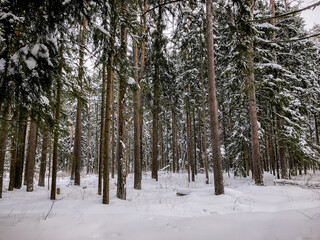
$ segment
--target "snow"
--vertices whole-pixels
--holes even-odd
[[[31,54],[36,57],[37,57],[40,47],[39,44],[35,44],[31,50]]]
[[[45,105],[49,105],[49,99],[45,96],[41,96],[42,101]]]
[[[128,80],[128,84],[131,85],[136,83],[134,79],[135,78],[129,77]]]
[[[108,35],[109,35],[108,31],[107,31],[101,26],[100,25],[96,25],[96,26],[99,30],[100,31],[105,34]]]
[[[175,174],[159,172],[159,181],[152,180],[150,174],[143,174],[142,190],[133,190],[133,177],[130,173],[127,179],[127,201],[116,199],[116,178],[110,180],[110,205],[101,205],[101,196],[97,195],[97,175],[82,176],[80,187],[72,185],[68,177],[64,177],[59,174],[57,185],[61,190],[61,194],[57,195],[58,201],[49,201],[50,192],[46,188],[35,186],[35,192],[26,192],[25,188],[4,193],[0,203],[0,239],[30,240],[37,239],[55,240],[60,239],[68,240],[95,239],[133,239],[146,240],[181,239],[185,240],[202,239],[215,239],[232,240],[236,239],[257,240],[298,240],[303,239],[318,240],[320,235],[320,190],[288,185],[273,185],[274,176],[265,173],[265,186],[255,186],[251,178],[236,178],[224,176],[225,188],[225,195],[215,196],[212,181],[212,172],[209,186],[205,184],[205,177],[202,173],[197,175],[196,182],[187,184],[187,174]],[[311,179],[294,179],[301,181],[309,180],[316,181],[320,178]],[[176,196],[179,191],[188,194],[183,196]],[[5,179],[5,190],[8,185],[8,175]]]
[[[0,61],[0,72],[3,72],[5,68],[5,59],[1,58]]]
[[[25,62],[29,70],[33,70],[36,66],[37,63],[35,59],[31,57],[29,57],[29,58],[25,60]]]

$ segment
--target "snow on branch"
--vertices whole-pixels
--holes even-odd
[[[301,9],[296,10],[283,14],[275,16],[273,16],[261,19],[255,19],[246,21],[249,23],[256,22],[261,22],[268,21],[274,19],[285,17],[293,14],[298,13],[311,8],[314,8],[320,5],[320,1],[316,3]]]

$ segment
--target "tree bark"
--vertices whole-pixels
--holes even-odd
[[[141,51],[141,57],[140,76],[140,80],[139,82],[141,91],[140,94],[140,109],[139,113],[140,129],[140,153],[141,162],[140,164],[142,169],[143,163],[143,116],[144,108],[143,110],[144,102],[144,82],[146,81],[140,81],[144,78],[145,60],[145,51],[146,25],[146,21],[147,17],[146,12],[148,4],[147,5],[148,0],[144,0],[142,8],[144,13],[141,20],[142,22],[142,32]]]
[[[112,48],[109,53],[107,65],[107,78],[106,101],[106,108],[105,121],[104,148],[103,177],[103,198],[102,203],[105,204],[109,204],[109,174],[110,152],[110,132],[111,116],[112,102],[113,82],[112,84],[113,78],[113,69],[114,53]],[[113,31],[110,43],[112,47],[114,44],[114,31]],[[113,24],[115,24],[114,21]]]
[[[24,162],[25,154],[26,134],[27,127],[26,118],[24,114],[20,112],[19,119],[19,128],[18,132],[17,149],[17,155],[15,165],[15,175],[14,188],[19,189],[20,189],[22,185],[23,173]]]
[[[259,139],[258,132],[258,122],[257,115],[256,98],[254,80],[254,43],[252,38],[250,38],[248,57],[247,62],[249,73],[248,72],[247,82],[249,102],[249,108],[251,128],[252,144],[252,155],[253,173],[256,186],[257,185],[263,185],[263,175],[261,162],[260,149]],[[254,7],[251,7],[251,17],[253,14]]]
[[[87,167],[86,171],[87,169],[87,174],[89,174],[90,168],[90,154],[91,150],[90,143],[90,133],[91,135],[90,130],[91,130],[90,127],[90,101],[88,104],[88,126],[87,141],[87,162],[86,167]]]
[[[104,127],[105,129],[105,113],[104,115],[105,107],[105,75],[106,66],[105,61],[103,61],[102,68],[102,81],[101,100],[101,113],[100,132],[101,130],[100,139],[100,146],[99,165],[98,184],[98,195],[101,195],[102,187],[102,171],[104,155],[104,148],[105,132]]]
[[[205,170],[206,180],[206,184],[209,184],[209,173],[208,169],[209,167],[208,163],[207,144],[207,138],[206,119],[206,106],[205,102],[206,102],[204,86],[204,77],[203,60],[203,56],[202,39],[202,35],[200,32],[200,40],[201,46],[200,44],[201,50],[200,48],[201,53],[201,57],[200,64],[201,64],[200,69],[200,73],[202,93],[202,113],[203,131],[204,150],[204,160]]]
[[[49,131],[47,127],[46,126],[43,133],[42,146],[42,150],[41,157],[40,168],[39,177],[38,186],[45,186],[45,177],[47,161],[48,146],[49,138]]]
[[[176,96],[173,101],[172,114],[172,155],[173,159],[172,168],[173,173],[175,173],[176,169],[177,161],[177,131],[176,114]]]
[[[125,120],[126,112],[126,97],[125,97],[127,85],[127,81],[126,70],[124,65],[126,61],[127,49],[127,37],[126,26],[124,22],[122,22],[121,27],[121,43],[120,50],[121,66],[120,73],[121,71],[119,89],[118,105],[119,111],[118,119],[119,123],[118,132],[118,147],[117,156],[118,168],[117,191],[117,197],[124,200],[126,199],[126,177],[125,154],[125,148],[126,148],[125,144],[126,118]],[[127,1],[123,0],[121,2],[121,9],[123,17],[127,16],[126,15],[127,7]]]
[[[0,198],[2,198],[3,184],[4,166],[5,159],[6,153],[7,144],[7,140],[9,125],[9,108],[4,115],[4,117],[1,121],[0,119],[1,124],[0,127]]]
[[[76,122],[75,131],[74,155],[75,167],[74,166],[75,171],[75,179],[74,184],[80,186],[80,182],[81,162],[81,135],[82,116],[81,118],[82,112],[82,103],[80,97],[78,97],[77,102]],[[86,35],[87,19],[85,18],[82,26],[82,29],[80,29],[80,37],[79,58],[78,79],[79,88],[80,86],[80,91],[82,91],[82,82],[84,74],[83,66],[84,64],[84,47],[86,39]]]
[[[134,189],[136,189],[140,190],[141,188],[142,171],[141,166],[141,149],[140,145],[141,143],[140,138],[141,140],[140,133],[141,135],[140,126],[140,118],[139,111],[141,111],[140,106],[140,100],[141,98],[140,93],[140,89],[138,81],[139,76],[138,69],[138,47],[136,42],[134,42],[133,45],[133,58],[134,72],[135,80],[137,85],[135,89],[133,95],[134,93],[133,99],[134,103]]]
[[[54,131],[53,153],[52,162],[52,170],[51,168],[52,174],[51,190],[50,199],[55,201],[56,197],[56,179],[57,175],[58,155],[58,149],[59,129],[55,128]],[[56,100],[55,119],[55,123],[57,127],[58,125],[60,120],[61,104],[61,98],[62,84],[61,80],[62,76],[62,63],[61,64],[60,62],[59,71],[59,77],[57,80],[57,91]],[[62,62],[63,56],[63,45],[61,45],[59,51],[60,58]],[[50,166],[49,168],[49,176],[50,174]]]
[[[34,175],[35,160],[36,156],[37,138],[37,125],[36,123],[32,121],[30,125],[30,129],[28,142],[27,155],[27,159],[28,164],[27,168],[28,173],[27,184],[27,192],[32,192],[34,189],[33,181]]]
[[[152,145],[152,178],[156,179],[157,182],[158,180],[158,130],[159,132],[158,125],[158,121],[159,109],[160,81],[160,73],[159,64],[161,47],[160,44],[160,39],[159,39],[162,33],[162,28],[161,24],[162,18],[162,9],[161,5],[159,7],[159,14],[157,24],[157,34],[155,42],[155,50],[156,54],[155,59],[155,67],[154,84],[153,82],[154,87],[153,96],[153,112],[152,133],[152,140],[153,138]],[[161,0],[159,0],[159,3],[161,4]]]
[[[207,30],[206,34],[208,47],[207,53],[208,57],[208,73],[209,95],[210,119],[211,130],[212,138],[213,165],[214,169],[214,176],[215,194],[218,195],[225,193],[224,192],[221,156],[220,147],[219,133],[218,118],[218,107],[216,95],[215,77],[214,60],[214,48],[212,14],[212,0],[206,0],[206,20]]]

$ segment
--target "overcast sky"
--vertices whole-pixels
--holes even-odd
[[[301,15],[305,20],[306,22],[306,26],[308,29],[312,28],[315,23],[320,24],[320,5],[313,9],[313,10],[311,9],[303,11]],[[311,5],[319,1],[320,0],[303,0],[302,3],[301,8]]]

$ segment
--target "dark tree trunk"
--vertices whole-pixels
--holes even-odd
[[[28,164],[27,169],[28,173],[27,184],[27,192],[32,192],[34,189],[33,181],[34,175],[35,160],[36,156],[37,138],[37,125],[36,123],[32,121],[30,125],[30,129],[28,141],[27,156],[28,161],[27,159]]]
[[[133,99],[134,103],[134,188],[140,190],[141,188],[142,171],[141,166],[141,160],[140,153],[141,155],[140,138],[140,117],[139,113],[140,109],[140,100],[141,98],[140,93],[140,89],[137,84],[135,91],[134,89],[134,94]],[[136,42],[134,42],[133,51],[133,60],[135,81],[139,84],[138,81],[139,76],[138,69],[138,47]]]
[[[82,103],[80,97],[78,97],[77,102],[76,122],[75,131],[74,152],[74,161],[75,165],[74,169],[75,175],[74,184],[80,186],[80,182],[81,162],[81,137],[82,133],[81,131],[82,119],[81,114],[82,116]],[[79,91],[82,91],[82,84],[84,73],[83,64],[84,66],[84,47],[86,39],[86,35],[87,19],[85,18],[80,30],[80,37],[79,58],[78,79],[78,84],[81,90]]]
[[[88,103],[88,126],[87,141],[87,161],[86,165],[87,174],[89,174],[90,168],[90,157],[91,153],[90,155],[91,150],[90,143],[90,133],[91,135],[90,130],[91,130],[90,127],[90,103]]]
[[[282,119],[279,116],[277,120],[277,127],[279,132],[280,130],[279,141],[279,155],[281,174],[281,178],[284,179],[288,179],[288,165],[286,157],[286,148],[285,143],[283,137],[284,137],[282,133],[283,129]]]
[[[105,204],[109,204],[109,174],[110,152],[110,138],[111,112],[112,108],[113,76],[113,68],[114,54],[113,50],[111,50],[108,55],[107,70],[107,78],[106,101],[106,107],[105,122],[104,131],[105,129],[104,138],[105,136],[104,143],[104,147],[103,178],[103,196],[102,203]],[[114,38],[115,30],[113,30],[110,43],[112,47],[114,44]],[[112,8],[114,11],[114,4],[112,1]],[[115,24],[114,20],[112,23]]]
[[[207,55],[208,53],[208,73],[209,95],[210,119],[211,132],[212,138],[213,165],[214,171],[214,176],[215,194],[217,195],[224,194],[223,178],[222,171],[221,153],[220,150],[219,129],[218,122],[218,107],[216,94],[214,60],[214,49],[213,34],[212,11],[212,0],[206,0],[206,26],[207,32],[206,32],[208,48]]]
[[[28,173],[28,169],[27,167],[29,163],[28,162],[28,158],[25,159],[24,170],[24,175],[23,184],[26,185],[27,185]],[[27,148],[29,136],[30,130],[30,119],[29,117],[27,121],[26,134],[26,147],[24,148]],[[15,174],[15,172],[12,173]],[[24,150],[26,151],[26,149]],[[26,152],[24,153],[26,154]],[[16,161],[15,159],[14,161]]]
[[[1,125],[0,126],[0,198],[2,198],[3,184],[4,165],[6,152],[7,144],[7,140],[9,124],[9,108],[4,115],[4,118],[0,120]]]
[[[27,127],[26,120],[26,116],[25,118],[24,114],[20,113],[19,120],[18,140],[17,145],[17,155],[15,164],[15,175],[14,188],[19,189],[21,188],[22,184],[23,174],[23,170],[25,154],[26,133]]]
[[[200,33],[201,51],[201,60],[200,65],[201,63],[200,70],[201,85],[202,91],[202,116],[203,130],[204,158],[205,171],[206,179],[206,184],[209,184],[209,174],[208,167],[209,169],[208,163],[207,144],[207,132],[206,125],[207,127],[206,120],[206,109],[205,102],[206,102],[204,86],[204,79],[203,60],[203,55],[202,40],[202,36]]]
[[[141,58],[140,75],[140,79],[144,79],[145,59],[145,45],[146,25],[146,20],[147,14],[145,13],[147,10],[147,0],[143,0],[143,6],[140,7],[143,8],[144,13],[141,19],[142,23],[142,32],[141,51]],[[144,81],[140,81],[140,90],[141,88],[140,97],[140,109],[139,113],[140,129],[140,157],[141,161],[140,165],[142,170],[143,162],[143,116],[144,108],[143,110],[144,102]]]
[[[56,179],[57,175],[58,155],[58,147],[59,131],[58,129],[54,129],[54,136],[53,149],[52,166],[52,170],[51,168],[52,174],[51,190],[50,199],[55,201],[56,197]],[[56,99],[55,120],[55,124],[58,125],[60,120],[61,104],[61,97],[62,85],[61,80],[62,79],[57,79],[57,92]],[[62,62],[63,56],[63,46],[60,46],[59,53],[61,61]],[[62,76],[62,63],[61,64],[60,62],[59,71],[59,77],[61,78]],[[49,176],[50,174],[50,166],[49,168]]]
[[[173,173],[175,173],[176,169],[177,161],[178,157],[177,156],[177,130],[176,113],[176,98],[174,98],[172,110],[172,155],[173,159],[172,168]]]
[[[249,102],[250,121],[251,125],[252,148],[252,155],[253,173],[256,186],[257,185],[263,185],[263,176],[261,160],[260,152],[260,148],[258,132],[258,123],[256,102],[256,98],[254,80],[254,44],[253,39],[250,39],[249,48],[249,52],[247,62],[249,73],[248,72],[247,82]],[[252,5],[251,10],[251,15],[253,15],[253,11],[254,7]]]
[[[102,187],[102,170],[103,166],[104,150],[104,145],[105,135],[104,137],[105,132],[104,127],[105,129],[105,116],[104,112],[105,108],[105,78],[106,74],[105,72],[106,68],[105,61],[103,61],[102,68],[102,82],[101,101],[101,113],[100,132],[101,130],[100,139],[100,146],[99,165],[98,184],[98,194],[101,195]]]
[[[98,158],[99,160],[99,155],[98,151],[99,146],[98,129],[98,104],[99,103],[95,104],[95,113],[96,117],[95,126],[95,141],[94,158],[94,173],[97,174],[98,172],[99,161]]]
[[[126,97],[125,97],[127,85],[127,79],[126,72],[124,64],[126,60],[127,52],[127,36],[126,27],[125,23],[122,23],[121,28],[121,36],[120,57],[122,62],[120,72],[121,72],[120,79],[119,89],[118,106],[119,111],[118,120],[119,124],[118,131],[118,146],[117,156],[118,168],[117,191],[117,197],[124,200],[126,199],[126,177],[125,154],[125,148],[126,148],[125,144],[126,118],[125,120],[126,112]],[[122,0],[121,5],[123,17],[126,16],[127,6],[127,2],[124,0]]]
[[[162,32],[162,28],[161,24],[162,20],[162,9],[161,5],[159,5],[159,13],[157,23],[157,35],[155,41],[155,50],[156,54],[155,59],[155,70],[153,88],[154,86],[153,93],[153,111],[152,134],[152,178],[156,179],[157,182],[158,180],[158,130],[159,132],[158,125],[159,106],[160,84],[160,68],[159,64],[161,47],[160,39]],[[159,3],[161,4],[162,0],[159,0]]]
[[[38,186],[45,186],[45,177],[47,161],[48,146],[49,138],[49,132],[47,127],[46,126],[43,133],[42,146],[42,150],[41,157],[40,168],[39,177]]]

